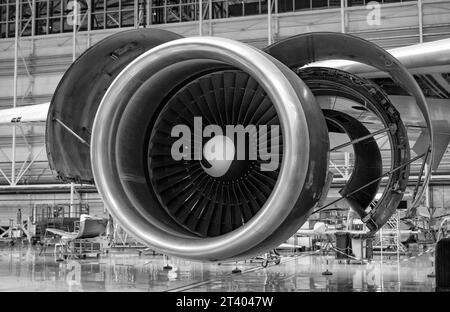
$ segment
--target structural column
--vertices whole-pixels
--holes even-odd
[[[341,31],[342,33],[346,33],[346,29],[345,25],[346,21],[345,13],[345,9],[347,5],[347,0],[341,0]]]
[[[272,31],[272,0],[267,0],[268,12],[268,32],[268,45],[271,45],[273,40]]]
[[[202,0],[199,0],[199,36],[203,36],[203,4]]]
[[[209,36],[212,36],[213,31],[212,30],[213,11],[212,0],[208,0],[208,5],[209,9],[208,13],[209,19]]]
[[[417,6],[418,4],[418,9],[419,27],[419,42],[422,43],[423,43],[423,4],[422,0],[418,0]]]
[[[16,108],[17,104],[18,84],[18,60],[20,29],[19,30],[20,22],[19,24],[20,16],[20,1],[16,0],[15,23],[15,33],[14,56],[14,76],[13,89],[14,87],[13,94],[13,108]],[[16,126],[12,124],[12,149],[11,180],[11,184],[15,186],[15,176],[16,154]]]

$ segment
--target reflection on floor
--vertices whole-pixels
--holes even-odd
[[[382,263],[378,257],[368,264],[352,264],[340,263],[331,256],[304,254],[283,258],[280,265],[271,264],[266,270],[256,263],[239,263],[242,274],[231,274],[234,264],[222,264],[198,263],[175,259],[170,260],[173,267],[171,271],[163,270],[163,256],[139,256],[137,252],[112,252],[97,259],[69,260],[58,263],[53,255],[39,255],[39,249],[31,247],[1,247],[0,252],[0,291],[222,291],[374,291],[434,291],[435,279],[426,276],[433,271],[430,255],[424,255],[414,259],[397,262],[394,255],[391,260],[384,258]],[[321,275],[328,268],[333,274],[329,276]]]

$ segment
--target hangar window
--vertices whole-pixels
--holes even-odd
[[[36,15],[35,19],[36,27],[36,35],[43,35],[48,33],[48,29],[49,25],[48,20],[49,10],[48,1],[36,1]]]
[[[359,6],[366,5],[370,2],[373,2],[373,0],[347,0],[347,6]],[[416,0],[376,0],[381,4],[394,3],[405,2],[418,1]]]
[[[7,0],[0,0],[0,38],[15,37],[15,22],[16,8],[15,1]]]
[[[215,19],[225,18],[228,16],[227,11],[228,10],[227,1],[223,0],[213,0],[212,3],[212,18]]]
[[[267,0],[230,0],[226,1],[222,1],[221,9],[226,8],[226,4],[228,6],[223,13],[229,13],[227,14],[221,14],[225,17],[233,17],[254,15],[263,14],[267,14]],[[217,13],[219,8],[216,7],[216,15]]]
[[[306,9],[311,9],[312,5],[312,1],[310,0],[295,0],[294,3],[294,11]]]
[[[64,32],[69,32],[73,31],[73,26],[75,22],[74,10],[75,2],[70,0],[57,1],[49,0],[35,0],[35,6],[34,31],[35,35],[54,34]],[[87,19],[88,6],[87,1],[78,1],[78,12],[79,14],[77,20],[79,30],[88,30]],[[26,22],[29,26],[31,31],[33,30],[32,9],[31,2],[26,1],[21,9],[30,13],[23,16],[23,19],[30,22]]]
[[[188,22],[198,21],[200,17],[199,0],[33,0],[20,0],[20,13],[19,17],[20,35],[24,36],[54,34],[73,31],[74,19],[74,7],[78,6],[78,17],[76,21],[80,31],[144,26],[148,24],[158,24]],[[268,8],[267,0],[202,0],[202,10],[204,20],[267,14]],[[272,0],[279,13],[283,13],[317,9],[336,8],[341,7],[341,0]],[[0,0],[0,38],[14,38],[15,32],[16,0]],[[372,0],[347,0],[347,6],[364,6]],[[377,0],[381,3],[408,2],[418,0]]]
[[[189,22],[198,20],[200,12],[198,0],[152,0],[150,24],[158,24],[182,22]],[[212,0],[211,3],[212,8],[211,13],[212,19],[217,19],[238,16],[243,16],[247,2],[255,2],[259,3],[262,0]],[[204,20],[209,19],[210,14],[209,9],[209,1],[205,0],[202,3],[202,15]],[[252,6],[250,3],[249,10],[252,11]],[[259,14],[259,9],[255,14]],[[144,5],[144,10],[146,10]]]
[[[134,26],[135,22],[135,0],[93,0],[91,6],[91,29],[107,29],[114,28],[129,27]]]
[[[0,0],[0,38],[5,38],[7,34],[7,23],[8,19],[7,12],[8,12],[6,2],[5,0]]]

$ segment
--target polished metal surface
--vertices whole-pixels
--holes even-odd
[[[362,220],[367,216],[366,209],[375,198],[381,181],[376,183],[368,184],[382,175],[382,160],[380,151],[376,141],[373,136],[361,142],[357,142],[352,145],[355,157],[354,168],[349,180],[344,187],[339,192],[343,197],[364,185],[368,186],[362,190],[346,198],[346,200],[352,209],[359,215]],[[329,110],[325,109],[323,110],[327,123],[328,129],[330,132],[334,131],[338,133],[346,133],[351,141],[366,136],[370,135],[369,130],[355,118],[342,112],[335,110]]]
[[[405,66],[410,72],[417,73],[426,73],[439,72],[444,73],[450,70],[449,63],[450,65],[450,39],[445,39],[418,44],[410,46],[391,49],[387,51]],[[356,74],[360,74],[371,77],[376,77],[383,76],[383,72],[377,72],[377,69],[361,62],[361,63],[350,61],[335,60],[331,61],[321,61],[313,66],[322,66],[336,68]]]
[[[261,52],[242,43],[227,39],[207,37],[196,37],[177,40],[161,45],[143,54],[126,67],[110,86],[103,99],[97,112],[92,131],[91,152],[92,166],[97,187],[109,211],[125,230],[146,244],[168,254],[190,259],[214,261],[231,258],[245,258],[277,246],[293,234],[307,218],[319,196],[325,179],[328,155],[328,138],[324,119],[309,90],[294,73],[280,63]],[[122,116],[133,93],[142,85],[158,76],[175,77],[181,74],[173,69],[200,59],[215,62],[219,62],[240,69],[253,77],[268,94],[277,111],[283,134],[283,159],[278,180],[269,198],[259,212],[245,225],[223,236],[202,238],[188,233],[156,207],[143,207],[144,203],[128,193],[124,186],[130,182],[143,187],[147,184],[141,176],[128,174],[120,176],[121,168],[127,168],[126,164],[121,164],[117,147],[120,142],[118,130]],[[154,106],[160,99],[152,97]],[[309,127],[311,122],[315,122],[315,127]]]
[[[395,255],[390,259],[385,256],[383,260],[378,256],[370,263],[340,263],[331,256],[300,254],[294,257],[283,257],[280,265],[271,264],[265,269],[258,263],[242,262],[238,263],[242,274],[231,274],[234,263],[217,264],[193,262],[171,258],[172,271],[163,270],[164,263],[162,256],[138,256],[137,252],[112,252],[97,259],[89,257],[84,260],[70,260],[57,262],[52,254],[39,255],[39,249],[15,247],[17,248],[0,247],[0,291],[113,292],[159,292],[163,291],[178,292],[204,291],[211,292],[245,291],[270,292],[276,291],[285,292],[405,292],[415,292],[420,291],[435,292],[435,279],[426,276],[433,271],[433,264],[427,255],[411,259],[401,256],[399,263]],[[332,272],[331,276],[321,275],[327,269]]]

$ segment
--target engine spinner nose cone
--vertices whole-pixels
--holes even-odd
[[[203,150],[203,160],[201,163],[203,170],[209,175],[213,177],[220,177],[225,175],[228,171],[235,157],[235,148],[233,140],[226,136],[222,135],[217,135],[212,138],[204,145]]]

